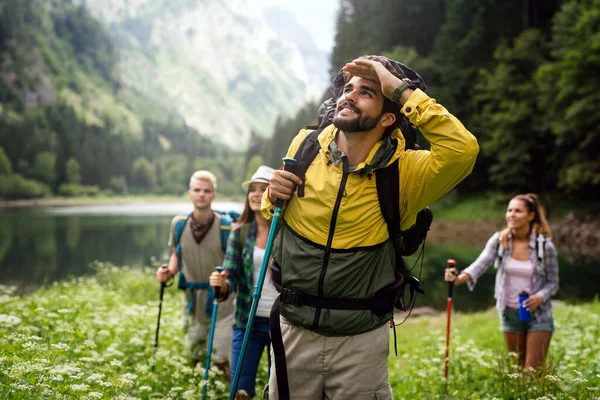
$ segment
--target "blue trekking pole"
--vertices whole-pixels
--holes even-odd
[[[276,205],[267,240],[264,256],[254,292],[252,304],[248,319],[235,373],[233,381],[231,385],[229,400],[234,400],[238,385],[244,360],[248,342],[253,326],[254,320],[262,290],[267,268],[272,245],[278,223],[279,218],[284,201],[282,200],[277,200]],[[297,161],[292,158],[283,158],[284,165],[289,165],[293,164]]]
[[[206,400],[206,395],[208,383],[208,379],[210,366],[214,335],[215,328],[217,315],[218,303],[220,296],[220,287],[214,287],[214,293],[211,323],[207,351],[205,371],[203,381],[202,400]],[[217,272],[221,273],[223,271],[223,267],[219,266],[220,267],[216,267]]]

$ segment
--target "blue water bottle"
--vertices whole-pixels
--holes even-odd
[[[525,291],[522,291],[519,295],[519,317],[520,321],[527,322],[531,321],[531,314],[526,308],[523,303],[524,303],[524,301],[528,299],[529,295],[529,293]]]

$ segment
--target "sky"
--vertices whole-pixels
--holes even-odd
[[[311,32],[318,47],[329,54],[333,49],[335,33],[335,26],[336,16],[340,0],[250,0],[252,4],[258,4],[262,7],[273,6],[290,10],[295,14],[299,24]]]

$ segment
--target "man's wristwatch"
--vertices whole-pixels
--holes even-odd
[[[414,85],[409,79],[405,78],[400,80],[403,82],[392,92],[392,96],[391,100],[396,104],[400,104],[400,99],[402,94],[406,89],[410,88],[414,90]]]

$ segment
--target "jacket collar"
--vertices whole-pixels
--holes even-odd
[[[370,151],[365,160],[357,165],[355,170],[365,174],[375,169],[383,168],[398,159],[403,150],[404,152],[405,140],[398,128],[393,131],[391,135],[376,143]],[[319,137],[319,141],[321,148],[328,152],[334,165],[339,164],[344,154],[339,148],[335,140],[339,130],[332,124],[323,130]]]

